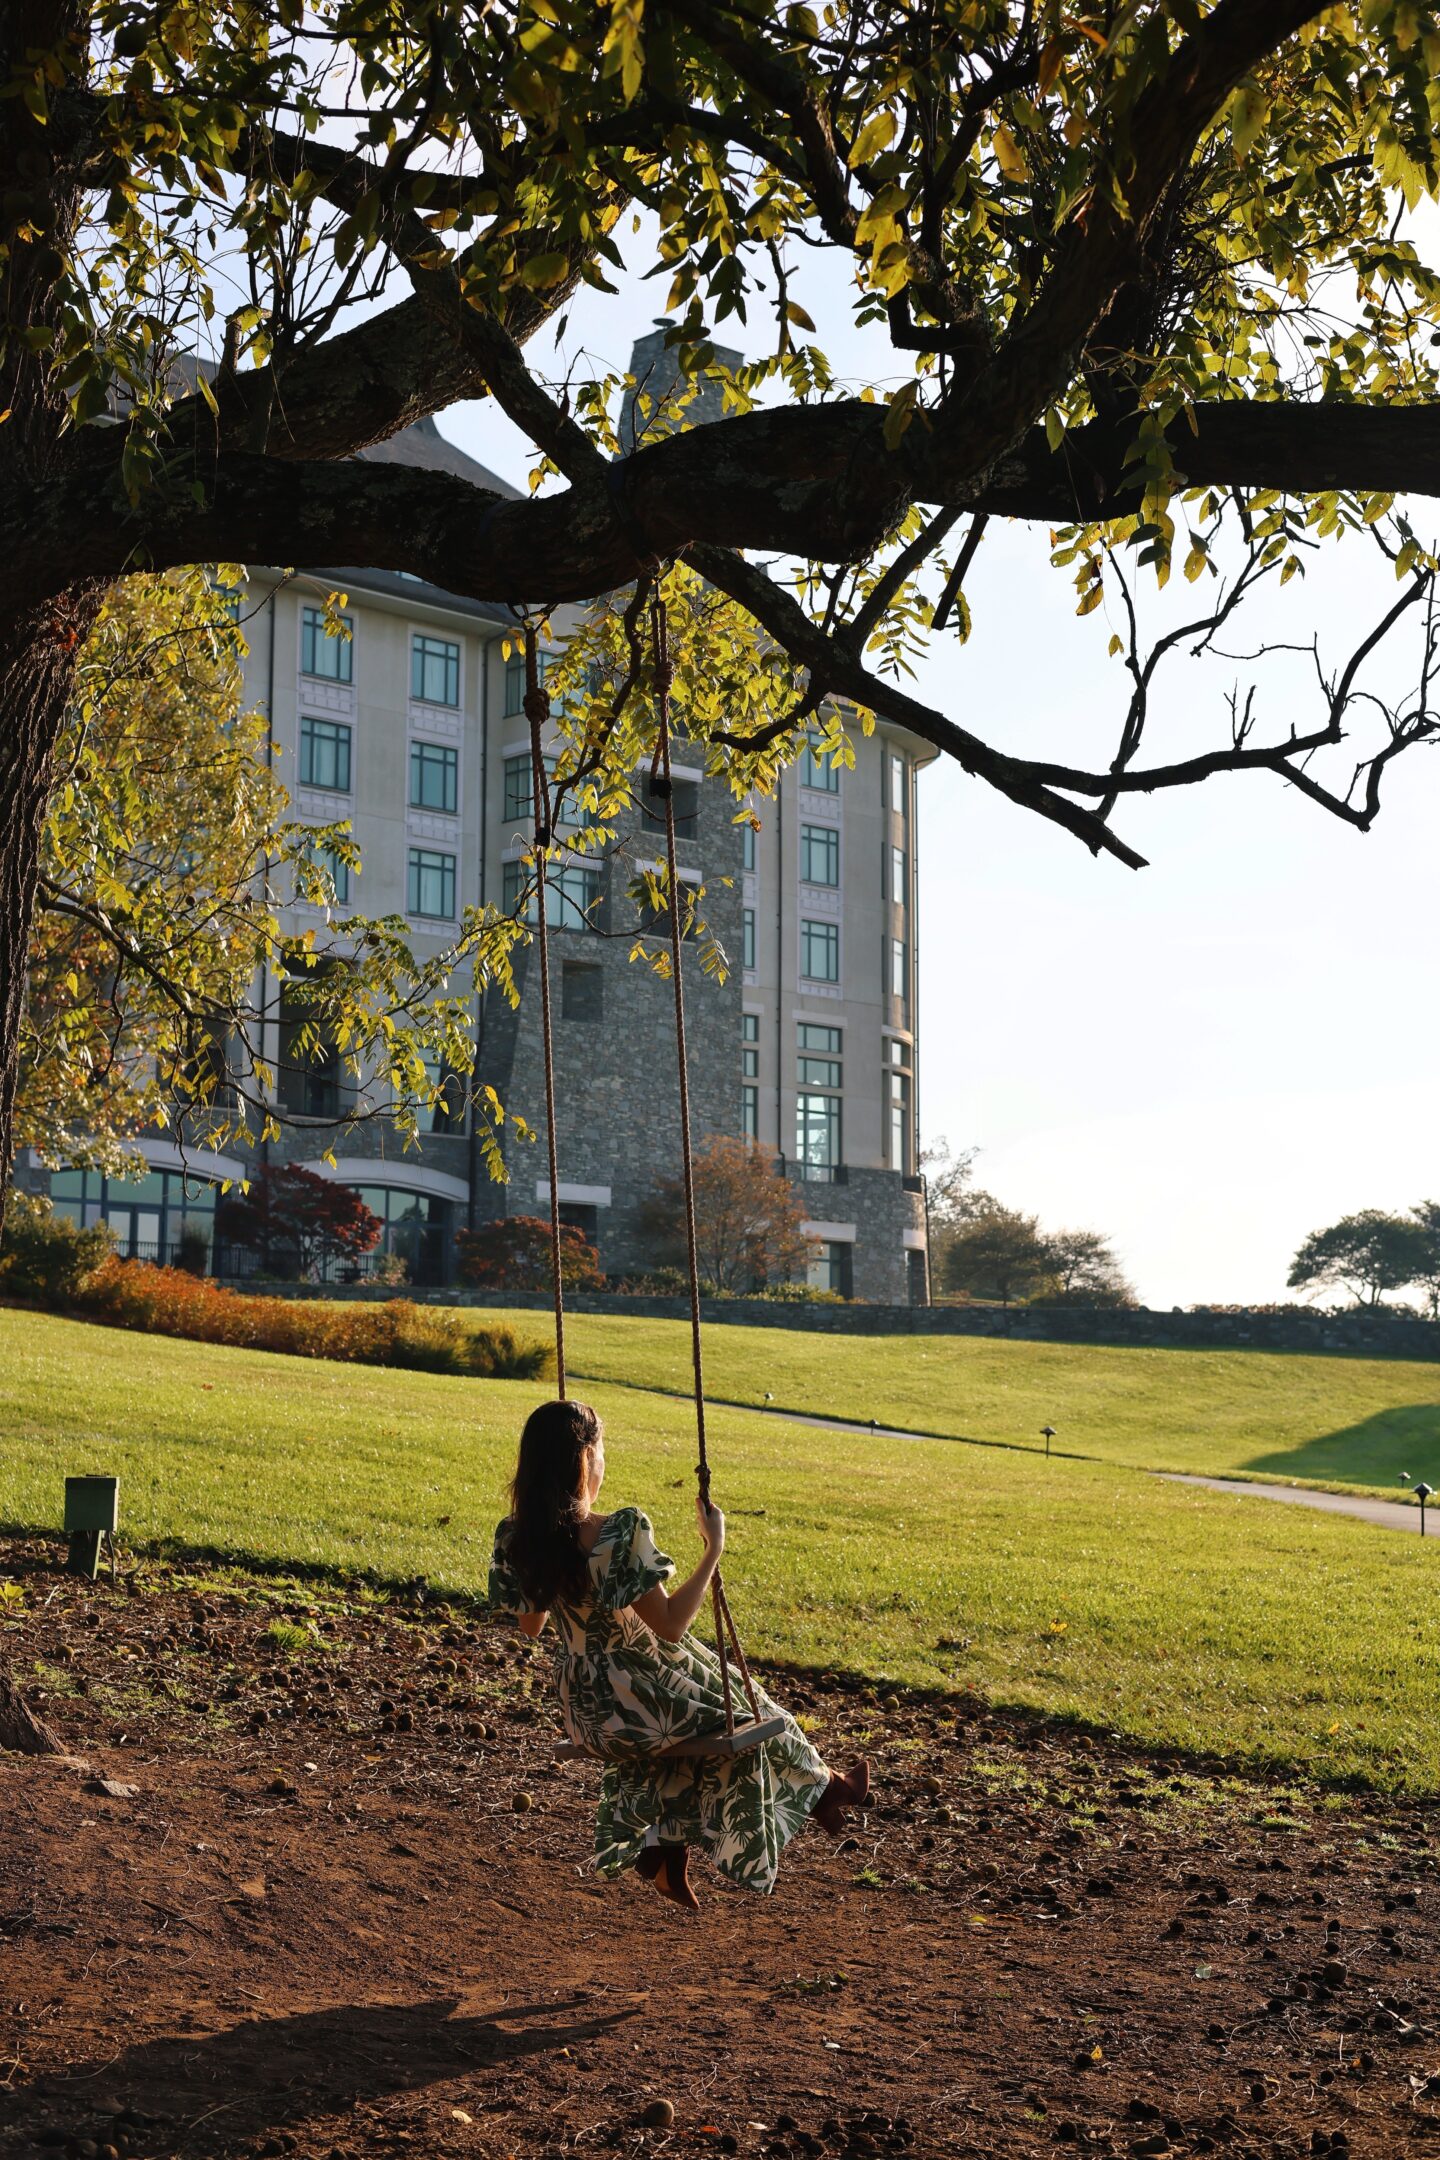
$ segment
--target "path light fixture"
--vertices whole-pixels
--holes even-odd
[[[1399,1482],[1403,1485],[1410,1484],[1410,1473],[1402,1471],[1399,1475]]]
[[[118,1476],[68,1476],[65,1481],[64,1528],[69,1540],[68,1569],[93,1579],[98,1575],[102,1548],[108,1548],[112,1579],[118,1579],[118,1565],[114,1540],[118,1525]]]
[[[1040,1429],[1045,1441],[1045,1454],[1048,1461],[1051,1453],[1051,1443],[1056,1433],[1056,1429],[1051,1424],[1047,1423]]]
[[[1426,1503],[1435,1490],[1422,1479],[1415,1484],[1413,1489],[1420,1506],[1420,1533],[1422,1537],[1426,1534],[1425,1523],[1425,1515]]]

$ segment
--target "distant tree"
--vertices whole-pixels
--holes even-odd
[[[1042,1283],[1047,1271],[1047,1246],[1036,1217],[1010,1209],[986,1192],[970,1194],[964,1213],[948,1239],[945,1250],[943,1279],[947,1288],[965,1295],[996,1299],[1005,1304],[1027,1297]]]
[[[1413,1219],[1421,1234],[1423,1249],[1423,1260],[1413,1279],[1425,1292],[1428,1311],[1432,1318],[1440,1317],[1440,1202],[1432,1200],[1421,1203],[1411,1211]]]
[[[1364,1210],[1307,1236],[1295,1257],[1287,1279],[1290,1288],[1340,1287],[1350,1291],[1356,1302],[1378,1308],[1387,1292],[1424,1279],[1434,1251],[1426,1231],[1415,1218],[1388,1214],[1378,1210]]]
[[[474,1232],[460,1232],[456,1239],[461,1279],[481,1288],[519,1292],[549,1291],[552,1281],[550,1224],[532,1216],[513,1216],[497,1220]],[[595,1248],[575,1225],[562,1223],[560,1229],[562,1287],[568,1290],[603,1287],[605,1281]]]
[[[720,1290],[740,1291],[759,1283],[789,1280],[804,1272],[813,1254],[813,1242],[802,1232],[805,1210],[800,1188],[775,1170],[772,1158],[747,1140],[715,1135],[698,1148],[695,1159],[697,1249],[701,1278]],[[684,1259],[684,1201],[682,1180],[678,1177],[663,1180],[646,1212],[646,1226],[661,1258],[672,1262]]]
[[[374,1249],[383,1231],[383,1223],[352,1188],[295,1164],[268,1167],[252,1184],[247,1195],[223,1200],[217,1215],[217,1241],[241,1246],[258,1253],[267,1269],[294,1268],[298,1280],[310,1280],[328,1259],[358,1259]]]
[[[1125,1307],[1136,1305],[1136,1295],[1109,1240],[1099,1232],[1064,1228],[1043,1237],[1047,1280],[1039,1294],[1043,1302],[1092,1306]]]

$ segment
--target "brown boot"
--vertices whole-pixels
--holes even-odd
[[[644,1879],[650,1882],[661,1896],[689,1911],[700,1911],[699,1902],[688,1882],[688,1849],[684,1844],[660,1843],[642,1851],[636,1863],[637,1871]]]
[[[870,1791],[870,1767],[867,1760],[862,1759],[841,1776],[832,1776],[813,1812],[814,1819],[829,1836],[838,1837],[842,1832],[845,1812],[852,1808],[862,1808],[868,1800]]]

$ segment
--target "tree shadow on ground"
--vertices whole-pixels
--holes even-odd
[[[1263,1474],[1313,1483],[1343,1483],[1389,1488],[1398,1487],[1401,1471],[1440,1487],[1440,1402],[1391,1406],[1356,1424],[1250,1458],[1241,1467],[1246,1474]]]
[[[637,2003],[609,2011],[585,2008],[581,1999],[512,2005],[478,2016],[460,2016],[454,1997],[399,2004],[348,2004],[273,2018],[259,2016],[215,2033],[163,2036],[47,2079],[30,2094],[10,2094],[0,2119],[27,2128],[33,2138],[51,2124],[73,2137],[107,2139],[109,2117],[129,2106],[162,2125],[166,2143],[217,2156],[255,2150],[255,2141],[369,2101],[416,2093],[429,2086],[595,2040],[641,2012]]]

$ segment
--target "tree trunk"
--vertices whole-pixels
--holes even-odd
[[[98,606],[98,591],[83,589],[67,593],[41,611],[0,621],[0,1231],[12,1175],[19,1038],[25,995],[28,947],[37,883],[41,840],[57,746],[73,686],[78,649]]]
[[[0,1669],[0,1750],[10,1750],[32,1755],[63,1753],[62,1744],[53,1731],[29,1709],[18,1690]]]

